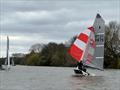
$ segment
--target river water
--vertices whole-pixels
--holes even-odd
[[[90,70],[88,71],[97,75],[95,76],[79,77],[75,76],[74,71],[73,73],[73,68],[67,67],[44,67],[26,66],[13,66],[10,71],[0,71],[0,90],[120,90],[120,70],[109,69],[102,71],[88,69]]]

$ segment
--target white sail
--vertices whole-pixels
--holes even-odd
[[[9,49],[9,37],[7,35],[7,45],[6,49],[7,47],[6,52],[6,62],[5,60],[6,69],[10,69],[10,62]]]

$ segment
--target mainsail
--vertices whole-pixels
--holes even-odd
[[[75,41],[71,46],[69,50],[69,54],[79,62],[82,61],[85,66],[88,67],[95,68],[101,70],[103,69],[104,52],[104,21],[99,14],[97,14],[93,27],[90,27],[86,30],[80,33],[77,37]]]
[[[103,67],[104,63],[104,44],[105,38],[104,40],[105,30],[105,22],[101,16],[99,15],[101,14],[97,14],[96,18],[94,22],[93,27],[95,31],[95,38],[96,44],[95,55],[93,56],[95,56],[92,62],[92,64],[96,67],[101,68],[99,69],[103,69],[104,65]]]

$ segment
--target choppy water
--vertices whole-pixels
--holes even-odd
[[[13,68],[9,71],[0,71],[0,90],[120,90],[120,70],[115,70],[111,69],[103,71],[89,70],[91,72],[96,74],[96,76],[78,77],[77,77],[74,75],[73,68],[63,67],[43,67],[25,66],[14,66],[16,67],[11,67]]]

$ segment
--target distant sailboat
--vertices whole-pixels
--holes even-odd
[[[95,21],[92,27],[90,27],[86,30],[80,33],[77,37],[75,41],[71,46],[69,50],[69,54],[76,60],[79,62],[78,67],[75,69],[74,70],[76,74],[86,75],[90,75],[87,71],[86,73],[86,68],[84,67],[95,68],[93,69],[103,70],[104,54],[104,33],[105,23],[101,16],[98,13],[95,20]]]

